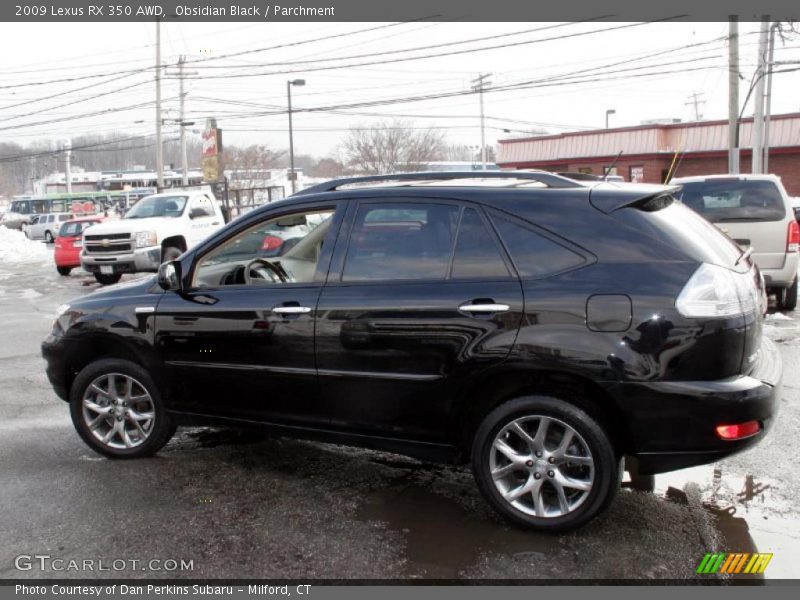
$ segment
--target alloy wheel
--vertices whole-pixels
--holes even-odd
[[[155,406],[147,389],[137,380],[127,375],[119,373],[109,373],[97,377],[87,387],[82,400],[82,414],[84,423],[95,439],[111,449],[129,449],[138,447],[146,441],[153,430],[155,422]]]
[[[489,468],[492,480],[501,497],[516,509],[530,516],[549,518],[560,517],[574,512],[586,501],[593,487],[595,475],[595,466],[591,451],[582,436],[572,427],[559,419],[543,415],[532,415],[515,419],[504,426],[495,437],[489,455]]]

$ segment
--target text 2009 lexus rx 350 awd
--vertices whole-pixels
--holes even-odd
[[[470,463],[485,499],[513,522],[545,531],[581,526],[609,505],[620,483],[621,459],[634,456],[641,474],[652,474],[715,461],[759,442],[771,425],[780,391],[781,365],[774,346],[761,336],[766,301],[761,276],[749,256],[705,220],[673,199],[674,188],[573,181],[547,172],[428,174],[335,180],[246,214],[163,268],[157,276],[91,294],[63,307],[43,348],[49,378],[59,396],[68,402],[77,432],[97,452],[116,459],[145,456],[160,450],[180,424],[205,424],[264,429],[288,435],[383,449],[429,460]],[[276,257],[267,242],[278,233],[292,241]]]

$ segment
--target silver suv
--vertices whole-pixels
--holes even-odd
[[[800,232],[790,200],[779,178],[773,175],[714,175],[673,179],[671,183],[683,186],[676,196],[685,204],[699,213],[730,237],[745,250],[752,249],[754,259],[764,277],[769,293],[775,292],[779,308],[786,310],[794,310],[797,302],[798,247],[800,243]]]

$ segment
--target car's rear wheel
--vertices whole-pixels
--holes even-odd
[[[791,286],[787,288],[780,289],[777,294],[778,308],[782,310],[791,311],[795,310],[797,304],[798,290],[798,280],[796,277]]]
[[[57,266],[57,272],[62,276],[69,276],[71,272],[72,268],[70,267],[65,267]]]
[[[73,423],[81,438],[96,452],[112,458],[134,458],[152,455],[164,446],[174,434],[175,428],[165,410],[160,393],[150,375],[136,363],[120,359],[105,359],[90,364],[79,373],[70,390],[70,406]]]
[[[48,230],[49,231],[45,231],[44,238],[46,243],[53,243],[54,239],[52,233]]]
[[[473,473],[483,494],[494,508],[513,523],[544,531],[565,531],[585,524],[608,506],[619,487],[621,471],[612,443],[601,425],[585,411],[564,400],[549,396],[527,396],[514,399],[499,406],[484,419],[473,440],[472,457]]]
[[[118,273],[112,274],[105,274],[95,273],[94,275],[97,282],[103,285],[110,285],[115,284],[119,282],[123,274]]]

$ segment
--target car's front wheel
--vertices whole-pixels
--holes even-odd
[[[550,396],[524,396],[504,403],[487,415],[479,427],[473,441],[472,454],[473,473],[483,494],[496,510],[512,522],[533,529],[555,532],[569,530],[585,524],[608,506],[620,484],[620,464],[608,435],[597,421],[585,411],[562,399]]]
[[[57,266],[57,272],[62,276],[69,276],[71,272],[72,268],[70,267],[65,267]]]
[[[95,451],[110,458],[136,458],[152,455],[164,446],[174,434],[175,428],[166,412],[161,395],[150,375],[136,363],[120,359],[105,359],[89,364],[79,373],[70,390],[70,410],[73,423],[81,438]]]

